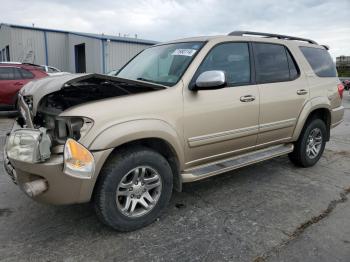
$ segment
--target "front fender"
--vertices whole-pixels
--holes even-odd
[[[99,134],[95,138],[91,143],[89,147],[90,151],[95,151],[104,150],[110,148],[115,148],[126,143],[142,139],[151,138],[156,138],[161,139],[167,142],[174,150],[178,158],[181,168],[183,168],[184,162],[184,154],[183,149],[182,138],[176,131],[173,127],[166,122],[162,120],[154,119],[144,119],[142,120],[132,120],[116,124],[109,127],[105,129]]]
[[[315,97],[307,102],[304,106],[300,114],[299,115],[297,123],[292,136],[293,141],[295,141],[298,139],[301,132],[309,116],[314,110],[319,109],[326,109],[330,111],[331,113],[331,105],[329,100],[325,97]]]

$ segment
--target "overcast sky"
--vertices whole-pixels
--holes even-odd
[[[24,25],[34,25],[38,27],[95,33],[102,33],[115,35],[122,34],[128,34],[133,37],[136,33],[139,38],[162,41],[191,36],[225,34],[234,30],[245,30],[278,33],[311,38],[322,44],[326,44],[331,47],[330,51],[333,57],[340,55],[350,55],[350,0],[300,0],[296,1],[254,0],[243,1],[227,0],[111,0],[30,0],[0,0],[1,11],[0,22]]]

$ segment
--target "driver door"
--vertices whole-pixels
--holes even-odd
[[[184,91],[184,119],[185,151],[186,168],[208,162],[230,157],[238,153],[251,150],[255,147],[257,141],[259,114],[259,97],[258,86],[254,84],[253,70],[251,64],[251,49],[248,43],[229,42],[217,45],[212,48],[198,69],[192,81],[194,81],[202,72],[214,70],[220,70],[225,72],[227,85],[226,87],[217,89],[192,91],[188,89]]]

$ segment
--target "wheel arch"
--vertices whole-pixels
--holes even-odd
[[[306,124],[312,119],[318,118],[324,121],[326,125],[327,130],[327,134],[326,141],[329,141],[330,137],[331,117],[331,108],[329,103],[324,103],[324,101],[321,102],[323,103],[316,103],[321,101],[309,101],[304,107],[302,111],[299,116],[299,118],[293,134],[293,140],[297,140],[299,137]]]
[[[175,191],[182,191],[182,182],[180,174],[184,164],[184,158],[183,147],[181,143],[181,138],[174,129],[166,122],[159,120],[136,120],[132,121],[126,122],[112,126],[106,129],[90,144],[89,149],[93,151],[108,149],[112,149],[109,155],[104,162],[102,166],[106,163],[111,156],[130,147],[137,146],[141,146],[149,148],[159,153],[166,158],[173,172],[173,181]],[[95,187],[99,178],[99,173],[93,187]]]

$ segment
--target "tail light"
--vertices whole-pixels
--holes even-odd
[[[344,86],[344,85],[340,83],[340,84],[337,85],[338,89],[338,92],[341,99],[343,98]]]

